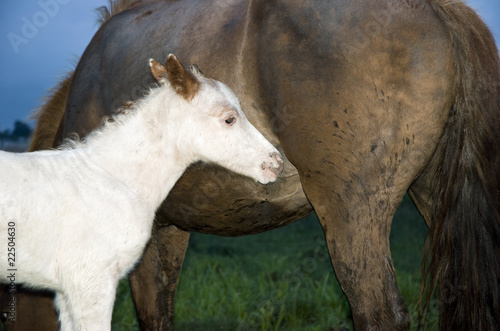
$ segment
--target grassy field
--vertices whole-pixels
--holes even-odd
[[[235,238],[229,238],[193,233],[181,276],[176,299],[175,331],[215,330],[294,330],[327,331],[352,329],[352,320],[348,304],[335,277],[328,255],[322,230],[315,216],[282,228],[257,235]],[[395,216],[391,236],[391,248],[400,289],[410,310],[412,319],[416,320],[416,308],[421,277],[420,268],[423,244],[427,228],[410,199],[405,197]],[[127,281],[120,284],[113,320],[113,330],[138,330]],[[428,330],[434,330],[436,315],[431,315]]]

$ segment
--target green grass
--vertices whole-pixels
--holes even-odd
[[[312,216],[304,220],[266,233],[238,238],[229,238],[193,233],[180,279],[176,300],[175,330],[181,331],[212,330],[276,330],[327,331],[352,329],[352,319],[347,301],[335,277],[328,255],[323,232],[316,217]],[[409,198],[405,197],[394,218],[391,236],[391,249],[397,275],[399,288],[409,308],[413,321],[417,318],[416,308],[421,280],[420,267],[424,238],[428,229]],[[113,318],[113,330],[138,330],[127,281],[121,281]],[[428,330],[434,330],[436,315],[432,315]]]

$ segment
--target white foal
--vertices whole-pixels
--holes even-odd
[[[151,71],[160,86],[150,91],[149,95],[137,102],[127,114],[119,115],[100,129],[92,133],[82,142],[70,142],[59,150],[19,154],[0,152],[0,282],[10,282],[9,275],[14,275],[14,282],[31,287],[54,290],[62,330],[110,330],[112,310],[117,282],[131,270],[140,257],[149,238],[155,211],[188,166],[195,161],[213,162],[263,183],[274,182],[282,169],[283,163],[278,152],[248,121],[242,112],[237,98],[228,87],[217,81],[204,77],[195,69],[185,69],[174,56],[170,54],[165,67],[154,60],[150,60]]]

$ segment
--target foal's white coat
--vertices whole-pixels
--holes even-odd
[[[154,60],[150,61],[152,73],[161,85],[141,100],[125,115],[120,115],[104,127],[90,134],[84,142],[74,142],[59,150],[19,154],[0,152],[0,282],[7,282],[8,269],[12,267],[7,264],[7,224],[15,224],[15,282],[38,288],[50,289],[56,291],[56,306],[59,312],[62,330],[109,330],[116,286],[119,279],[128,273],[140,257],[149,238],[155,212],[177,180],[191,163],[200,160],[214,162],[264,183],[275,181],[282,168],[282,162],[278,152],[247,120],[241,110],[237,98],[228,87],[217,81],[206,78],[195,70],[186,70],[171,54],[165,67]]]

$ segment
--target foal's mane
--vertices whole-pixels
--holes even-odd
[[[86,136],[82,138],[75,132],[71,133],[68,137],[64,139],[61,145],[57,146],[57,150],[64,150],[75,149],[79,147],[83,147],[88,141],[92,141],[102,134],[114,128],[123,124],[131,114],[128,113],[134,113],[137,109],[138,103],[147,96],[147,94],[142,98],[135,102],[129,101],[123,106],[113,111],[113,114],[102,117],[100,126],[93,130]],[[148,92],[151,93],[152,89]]]

